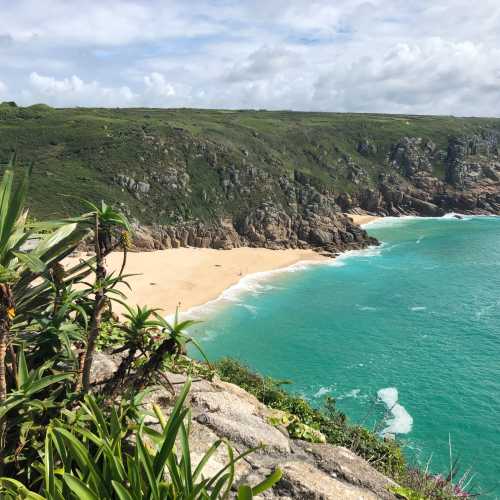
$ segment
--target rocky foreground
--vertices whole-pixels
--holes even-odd
[[[269,423],[280,412],[268,408],[251,395],[239,387],[216,378],[212,381],[201,379],[193,380],[189,401],[192,412],[192,422],[190,439],[192,463],[195,467],[214,442],[221,438],[229,440],[236,450],[241,452],[253,447],[264,445],[263,449],[244,458],[236,467],[237,483],[257,484],[278,467],[283,470],[283,477],[273,489],[263,494],[260,498],[274,499],[363,500],[382,499],[387,500],[396,498],[388,489],[396,484],[373,468],[364,460],[345,448],[326,444],[315,444],[290,438],[286,429]],[[116,372],[119,361],[110,356],[101,353],[95,358],[93,378],[96,383],[104,381]],[[145,400],[146,410],[155,402],[168,414],[175,399],[171,392],[159,386]],[[219,448],[218,452],[211,458],[206,468],[207,474],[215,473],[225,466],[228,460],[226,450]],[[179,392],[186,380],[186,376],[172,373],[165,373],[171,383]]]

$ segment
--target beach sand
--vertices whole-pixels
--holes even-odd
[[[377,216],[369,215],[347,214],[346,215],[352,219],[355,224],[362,225],[381,219],[383,217]]]
[[[245,276],[252,273],[269,271],[290,266],[301,261],[319,261],[328,259],[311,250],[273,250],[258,248],[239,248],[231,250],[222,250],[191,248],[181,248],[148,252],[132,252],[128,254],[125,274],[138,274],[127,279],[132,290],[123,285],[118,288],[128,296],[127,303],[160,308],[164,314],[174,313],[178,302],[182,311],[205,303],[216,298],[225,290],[238,282]],[[118,271],[121,265],[122,253],[114,253],[107,256],[106,263],[109,270]],[[66,259],[68,264],[75,263],[77,258]],[[119,314],[123,308],[117,304],[114,308]]]

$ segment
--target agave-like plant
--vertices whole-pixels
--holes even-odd
[[[173,323],[168,322],[167,320],[155,313],[157,320],[161,327],[160,340],[159,345],[150,354],[148,359],[137,371],[133,379],[132,385],[138,390],[144,389],[147,385],[151,377],[161,371],[164,361],[169,357],[175,360],[179,354],[184,354],[188,343],[193,344],[204,358],[209,367],[211,366],[209,361],[198,342],[191,336],[186,333],[186,330],[199,322],[192,320],[180,320],[179,315],[179,309],[177,307]]]
[[[86,201],[91,211],[80,218],[93,228],[94,236],[95,266],[95,292],[88,333],[86,347],[81,356],[77,390],[88,391],[90,384],[90,375],[96,344],[99,334],[102,314],[109,300],[107,293],[121,279],[126,263],[127,250],[131,228],[127,218],[120,212],[103,202],[99,206]],[[113,236],[117,236],[118,245],[122,247],[124,256],[121,269],[116,280],[108,280],[104,259],[107,254],[117,246],[113,242]]]
[[[235,465],[254,449],[237,455],[225,440],[216,441],[209,449],[196,466],[192,464],[189,444],[190,410],[184,405],[190,386],[189,381],[182,390],[167,421],[159,408],[154,406],[154,413],[160,425],[160,431],[148,426],[141,419],[137,425],[129,425],[129,412],[122,406],[111,407],[109,416],[105,415],[92,395],[86,395],[82,409],[87,419],[77,418],[73,411],[68,417],[70,422],[53,421],[47,430],[43,462],[34,466],[41,474],[41,484],[35,492],[14,478],[0,478],[0,492],[6,500],[21,498],[39,500],[212,500],[228,498],[235,481]],[[238,500],[248,500],[270,488],[282,477],[279,469],[257,486],[240,485],[237,495]],[[228,463],[213,476],[205,477],[203,471],[210,459],[221,446],[227,446]]]
[[[138,353],[144,353],[151,341],[151,335],[153,331],[157,331],[164,326],[162,321],[155,315],[159,309],[153,309],[146,306],[140,306],[130,307],[126,303],[122,303],[126,311],[123,316],[126,322],[118,325],[118,327],[124,334],[124,344],[112,352],[116,354],[127,351],[126,355],[122,360],[115,374],[107,383],[103,391],[112,397],[119,388],[131,368]]]
[[[50,359],[30,370],[25,354],[25,348],[21,344],[16,353],[16,369],[14,373],[14,386],[10,388],[6,398],[0,406],[0,421],[2,425],[2,432],[0,438],[0,469],[5,473],[6,466],[11,472],[28,479],[31,473],[26,466],[37,455],[37,451],[43,446],[43,437],[40,444],[39,436],[44,432],[48,414],[58,414],[58,409],[65,406],[64,397],[70,386],[71,372],[54,370],[54,360]]]
[[[27,213],[24,208],[28,184],[32,169],[28,167],[19,181],[15,178],[15,158],[14,156],[5,169],[0,187],[0,401],[4,401],[7,396],[6,359],[7,351],[11,338],[12,327],[27,322],[50,304],[53,298],[51,286],[46,279],[50,269],[71,253],[88,233],[88,229],[77,222],[56,221],[44,224],[43,228],[51,230],[46,234],[41,235],[36,232],[41,226],[31,227],[26,223]],[[82,270],[82,266],[75,266],[68,274],[68,279],[73,278]]]

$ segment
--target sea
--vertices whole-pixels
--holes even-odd
[[[365,226],[366,231],[381,242],[380,246],[346,253],[331,261],[319,263],[303,262],[282,270],[247,276],[209,304],[191,311],[191,316],[201,320],[193,332],[212,361],[228,356],[239,360],[259,373],[290,382],[284,389],[302,396],[320,408],[326,396],[335,397],[337,406],[350,420],[384,435],[391,434],[401,443],[408,461],[446,475],[452,463],[458,462],[459,474],[470,475],[469,489],[488,498],[500,498],[500,218],[450,215],[440,218],[386,218]]]

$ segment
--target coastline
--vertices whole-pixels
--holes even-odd
[[[291,249],[287,250],[273,250],[262,248],[241,247],[236,249],[224,250],[193,248],[183,248],[145,252],[130,252],[127,257],[127,274],[137,274],[126,279],[131,289],[122,284],[117,288],[127,296],[129,304],[161,308],[161,315],[172,315],[179,303],[182,313],[217,299],[225,291],[238,283],[245,277],[253,274],[281,270],[303,261],[318,262],[332,260],[312,250]],[[122,261],[122,254],[117,252],[109,255],[106,260],[109,271],[118,272]],[[75,263],[80,257],[71,257],[66,260],[67,264]],[[124,309],[116,303],[115,309],[119,314]]]
[[[364,226],[373,222],[374,222],[384,218],[380,216],[379,216],[364,214],[354,214],[346,213],[345,215],[349,217],[354,223],[363,227]]]

